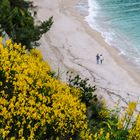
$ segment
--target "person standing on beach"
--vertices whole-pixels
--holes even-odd
[[[97,65],[98,63],[99,65],[99,61],[100,57],[98,53],[96,56]]]
[[[100,60],[101,65],[104,59],[103,55],[101,53],[99,57],[100,59]]]

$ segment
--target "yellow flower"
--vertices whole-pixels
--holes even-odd
[[[9,140],[16,140],[16,138],[15,137],[11,137],[11,139]]]
[[[132,116],[134,111],[136,107],[136,103],[134,102],[130,102],[128,105],[127,111],[126,109],[128,115],[131,116]]]
[[[0,45],[2,43],[2,39],[3,39],[0,35]]]
[[[11,43],[12,45],[12,41],[13,40],[9,39],[7,40],[6,41],[6,45],[9,46],[10,46]]]
[[[4,49],[3,48],[3,45],[1,43],[0,45],[0,50]]]
[[[108,132],[105,137],[107,139],[105,140],[110,140],[110,134]]]

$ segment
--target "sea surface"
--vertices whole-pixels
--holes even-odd
[[[81,3],[79,7],[84,9],[82,10],[86,12],[88,12],[88,16],[85,17],[85,19],[93,29],[94,29],[101,33],[107,43],[112,47],[114,47],[118,49],[120,53],[117,55],[122,55],[126,57],[129,61],[135,64],[139,67],[140,67],[140,0],[82,0]]]

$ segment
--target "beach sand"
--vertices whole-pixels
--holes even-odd
[[[52,16],[53,16],[54,23],[49,32],[42,36],[41,41],[40,39],[41,45],[39,49],[42,51],[45,60],[49,62],[51,66],[54,71],[58,72],[64,82],[66,79],[66,71],[72,71],[79,74],[83,77],[89,78],[91,85],[96,85],[97,89],[95,93],[96,94],[101,97],[102,96],[104,97],[109,107],[114,106],[119,100],[120,104],[119,103],[120,107],[124,108],[128,103],[130,101],[138,101],[140,94],[140,77],[131,65],[127,63],[125,59],[119,56],[117,51],[106,44],[104,40],[99,33],[89,27],[84,18],[75,7],[79,0],[34,0],[34,5],[38,6],[37,11],[37,19],[43,21],[47,19]],[[96,53],[102,53],[104,57],[103,64],[96,64]],[[140,108],[138,105],[138,111]]]

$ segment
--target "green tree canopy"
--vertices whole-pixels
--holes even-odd
[[[46,33],[50,28],[53,22],[51,17],[47,20],[43,22],[39,22],[41,23],[39,25],[35,25],[34,21],[34,17],[33,17],[30,9],[34,8],[33,3],[31,2],[26,1],[22,0],[0,0],[1,1],[0,8],[0,21],[1,29],[0,34],[1,32],[1,35],[4,30],[8,35],[8,36],[12,38],[14,42],[21,43],[26,46],[27,49],[31,49],[33,45],[34,46],[40,45],[36,42],[41,38],[42,34]]]

